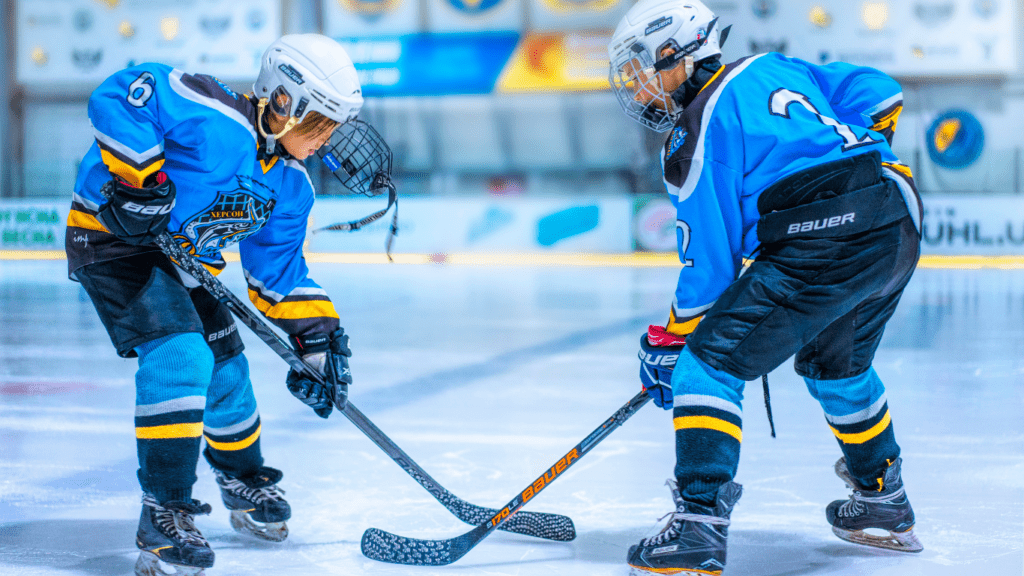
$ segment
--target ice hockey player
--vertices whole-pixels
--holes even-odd
[[[153,242],[164,231],[214,273],[226,267],[221,250],[238,243],[250,300],[267,318],[287,333],[305,360],[322,370],[329,387],[317,385],[291,370],[286,387],[321,417],[329,417],[334,397],[343,407],[350,382],[348,337],[326,292],[311,279],[301,252],[314,193],[302,161],[323,146],[341,124],[354,120],[363,102],[357,74],[343,47],[325,36],[304,34],[283,36],[265,51],[253,95],[239,95],[212,76],[186,73],[161,64],[141,64],[116,73],[97,88],[87,104],[96,139],[80,166],[68,223],[66,246],[70,276],[85,287],[120,357],[137,357],[135,423],[140,483],[144,494],[137,536],[140,553],[136,575],[199,574],[214,563],[214,553],[194,522],[196,515],[210,513],[211,507],[191,498],[202,440],[234,529],[271,541],[284,541],[291,510],[278,485],[283,473],[264,464],[260,446],[261,423],[242,343],[228,308],[173,263]]]
[[[871,363],[883,331],[919,258],[921,206],[910,173],[889,148],[903,100],[899,84],[877,70],[840,63],[821,66],[773,53],[750,56],[729,64],[722,64],[720,46],[728,34],[711,10],[697,0],[640,0],[622,18],[609,44],[610,82],[626,114],[650,129],[669,132],[662,158],[666,188],[677,211],[677,239],[681,270],[667,326],[651,326],[641,340],[641,381],[659,406],[673,411],[677,451],[676,475],[669,482],[676,508],[661,532],[630,548],[627,558],[635,573],[721,574],[726,560],[726,543],[731,511],[743,492],[735,481],[741,442],[741,402],[745,382],[764,376],[795,354],[795,368],[821,406],[843,453],[834,470],[852,489],[852,497],[828,504],[825,515],[837,536],[855,543],[913,552],[922,550],[913,532],[914,516],[902,484],[900,455],[883,386]],[[885,538],[864,531],[872,528],[889,532]]]

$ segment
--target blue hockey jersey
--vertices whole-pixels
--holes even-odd
[[[140,252],[140,248],[118,241],[95,217],[104,201],[99,189],[116,174],[137,187],[150,174],[163,170],[176,185],[177,194],[168,229],[175,239],[216,274],[225,266],[221,250],[238,243],[250,299],[263,314],[289,334],[330,333],[339,325],[337,312],[323,289],[310,279],[302,251],[314,190],[303,165],[294,159],[260,156],[255,104],[211,76],[187,74],[162,64],[142,64],[116,73],[101,84],[89,98],[88,112],[97,138],[81,163],[68,222],[67,247],[71,276],[79,267]]]
[[[874,69],[839,63],[821,66],[771,53],[748,57],[720,68],[683,112],[667,138],[662,159],[665,184],[677,212],[677,238],[681,269],[668,329],[681,336],[693,331],[700,319],[741,272],[744,261],[757,251],[758,197],[776,181],[812,166],[871,151],[880,152],[886,177],[897,181],[919,229],[918,212],[910,170],[899,162],[889,146],[902,106],[902,90],[894,80]]]

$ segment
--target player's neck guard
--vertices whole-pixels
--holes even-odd
[[[263,127],[264,112],[269,100],[265,97],[259,99],[256,125],[260,135],[266,139],[265,150],[266,156],[274,155],[278,139],[291,130],[299,121],[298,117],[292,116],[287,120],[283,129],[278,133],[267,133]]]
[[[714,76],[722,66],[719,56],[714,56],[695,63],[692,73],[688,74],[687,80],[682,83],[671,95],[673,100],[679,108],[683,109],[690,104]]]

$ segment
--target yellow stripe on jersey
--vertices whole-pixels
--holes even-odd
[[[202,436],[203,428],[203,422],[198,422],[194,423],[184,423],[145,427],[136,427],[136,437],[139,439],[163,439],[186,438],[198,438]]]
[[[714,82],[718,77],[725,69],[727,67],[721,66],[708,81],[698,92],[698,95],[708,86]]]
[[[269,162],[261,159],[260,161],[261,167],[265,175],[274,165],[275,165],[279,158],[278,156],[273,156]]]
[[[673,419],[675,430],[690,429],[695,428],[715,430],[729,435],[733,437],[738,441],[742,442],[742,431],[740,427],[727,421],[709,416],[687,416],[677,417]]]
[[[212,440],[207,434],[205,437],[207,442],[212,448],[223,451],[238,451],[249,447],[260,437],[261,429],[261,425],[259,425],[254,433],[242,440],[231,442],[220,442]]]
[[[74,227],[102,232],[109,233],[109,232],[98,219],[94,216],[84,212],[76,210],[70,210],[67,222],[68,227]]]
[[[140,170],[124,162],[112,154],[101,147],[100,150],[102,159],[110,172],[122,178],[131,185],[138,188],[142,187],[145,180],[148,176],[159,171],[164,163],[164,159],[160,159],[153,162],[144,167]]]
[[[914,178],[910,167],[903,164],[895,163],[883,162],[882,165],[902,174],[908,178]]]
[[[321,300],[282,302],[275,305],[261,298],[255,290],[249,289],[250,300],[259,311],[269,318],[287,320],[296,320],[312,318],[339,318],[332,301],[326,300]]]
[[[888,128],[892,132],[894,132],[898,123],[898,118],[902,111],[902,105],[896,107],[889,113],[883,116],[871,119],[875,120],[875,124],[870,127],[871,130],[881,132]]]
[[[692,333],[704,316],[701,315],[683,322],[679,322],[675,315],[674,310],[670,310],[670,318],[665,331],[677,336],[686,336]]]
[[[833,427],[829,426],[836,437],[844,444],[862,444],[867,442],[876,437],[880,434],[890,425],[891,419],[888,409],[880,422],[876,424],[866,431],[858,433],[841,433]]]

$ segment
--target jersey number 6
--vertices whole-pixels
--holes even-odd
[[[875,140],[868,134],[859,139],[848,125],[841,123],[835,119],[822,115],[809,100],[806,95],[783,88],[780,88],[772,93],[769,100],[770,114],[789,119],[789,105],[796,103],[801,105],[817,117],[820,122],[827,126],[832,127],[835,131],[844,141],[843,152],[856,148],[881,142],[881,140]]]
[[[155,80],[152,74],[148,72],[144,72],[138,76],[138,78],[131,83],[126,98],[129,103],[136,107],[140,107],[144,106],[153,93]]]

